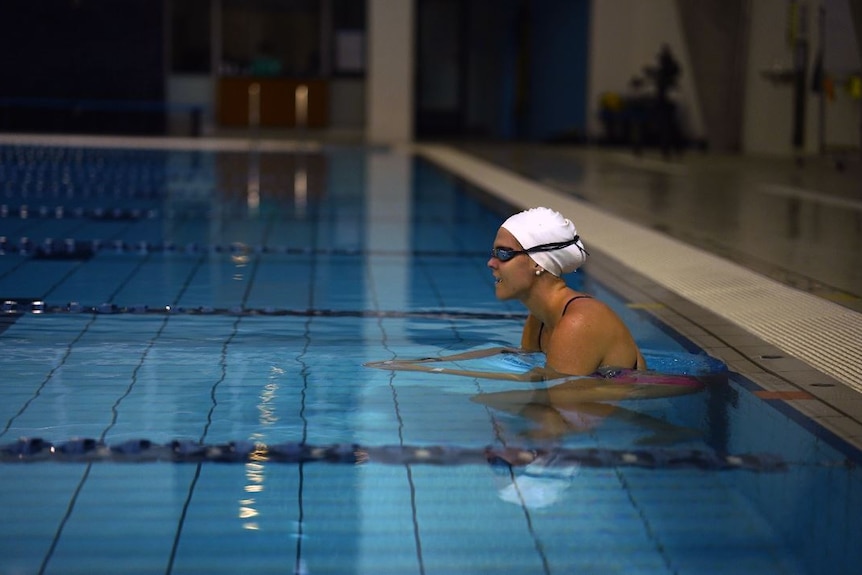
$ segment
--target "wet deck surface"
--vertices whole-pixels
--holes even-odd
[[[754,158],[691,153],[667,161],[653,151],[638,157],[625,150],[601,150],[559,146],[475,144],[458,144],[459,149],[581,199],[635,223],[663,233],[727,259],[790,286],[800,289],[858,311],[862,311],[862,157],[811,157],[800,167],[791,158]],[[836,168],[836,159],[843,159],[843,169]]]

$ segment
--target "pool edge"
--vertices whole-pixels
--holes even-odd
[[[590,274],[626,299],[689,339],[709,354],[725,362],[732,371],[748,379],[768,395],[770,402],[777,402],[813,422],[858,450],[862,450],[862,373],[853,365],[836,373],[831,367],[843,360],[848,349],[842,346],[829,348],[830,340],[819,339],[816,334],[792,333],[790,346],[782,329],[763,329],[755,324],[762,317],[756,301],[742,301],[739,310],[728,309],[722,314],[701,304],[705,302],[733,306],[734,295],[756,290],[769,299],[797,302],[798,307],[785,306],[786,314],[802,309],[817,317],[827,311],[827,328],[835,330],[845,342],[862,341],[862,315],[811,295],[785,286],[693,247],[624,220],[559,191],[447,146],[419,144],[405,148],[519,209],[543,204],[566,213],[586,213],[587,217],[577,222],[581,235],[592,238],[589,244],[595,255],[586,266]],[[661,257],[684,264],[664,266],[660,274],[650,274],[649,266],[636,268],[619,256],[637,244],[662,248]],[[690,277],[679,277],[681,271],[720,274],[730,269],[738,283],[716,282],[692,296]],[[807,318],[796,314],[792,317],[779,317],[779,323],[799,323]],[[793,352],[801,344],[812,350],[805,359]],[[591,227],[590,215],[601,221]],[[708,284],[709,276],[696,278]],[[615,235],[624,236],[617,242]],[[834,325],[828,321],[837,317]]]

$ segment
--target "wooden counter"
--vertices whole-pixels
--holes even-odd
[[[230,127],[243,127],[249,125],[249,89],[254,83],[260,87],[260,127],[297,127],[296,106],[297,90],[306,87],[308,104],[306,128],[320,128],[328,126],[329,90],[328,81],[319,79],[261,78],[244,76],[219,78],[217,99],[217,118],[219,126]]]

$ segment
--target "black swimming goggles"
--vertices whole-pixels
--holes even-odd
[[[506,262],[519,255],[541,252],[553,251],[565,248],[575,244],[580,240],[579,235],[575,235],[573,239],[563,242],[557,242],[538,245],[524,250],[515,250],[507,248],[493,248],[490,255],[502,262]],[[588,255],[590,254],[583,247],[577,246],[581,251]]]

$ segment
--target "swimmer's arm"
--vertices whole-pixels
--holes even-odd
[[[490,348],[475,350],[467,352],[445,356],[403,360],[393,360],[373,362],[369,362],[364,365],[371,367],[377,367],[387,369],[400,369],[400,366],[438,362],[466,360],[488,357],[504,353],[520,353],[523,351],[515,348],[498,346]]]
[[[430,372],[463,376],[488,379],[527,382],[537,382],[560,378],[566,376],[546,367],[539,367],[533,368],[528,371],[520,373],[494,372],[443,368],[431,368],[431,366],[426,366]]]
[[[414,371],[454,375],[490,379],[514,381],[540,381],[545,378],[536,372],[536,368],[523,373],[492,372],[473,370],[465,370],[453,368],[449,368],[435,367],[430,364],[418,363],[407,361],[399,362],[376,362],[372,364],[364,364],[369,367],[374,367],[396,371]]]
[[[415,371],[444,374],[500,380],[534,382],[560,378],[567,376],[548,367],[536,367],[521,373],[498,372],[437,367],[433,367],[433,363],[441,361],[455,361],[461,359],[471,359],[493,355],[500,353],[520,353],[521,350],[510,348],[501,347],[436,358],[428,358],[416,360],[395,360],[365,363],[366,367],[371,367],[396,371]]]

